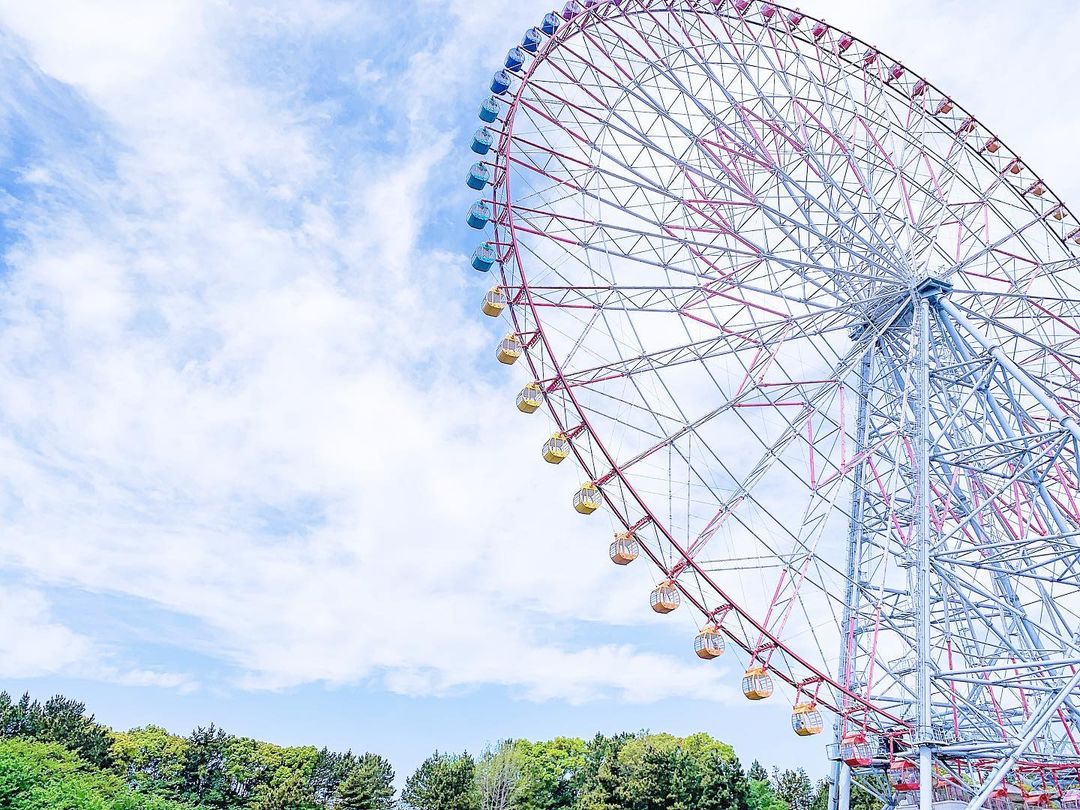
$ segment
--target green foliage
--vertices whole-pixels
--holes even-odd
[[[737,758],[725,756],[719,751],[711,754],[703,770],[702,795],[699,806],[704,810],[751,810],[751,800],[750,785]]]
[[[315,800],[320,806],[329,807],[339,797],[339,789],[353,770],[358,761],[355,755],[350,751],[343,754],[323,748],[317,754],[312,767],[310,782]]]
[[[452,755],[437,752],[421,764],[417,770],[407,780],[401,796],[406,805],[416,810],[479,810],[480,802],[475,782],[475,762],[469,754]]]
[[[377,754],[339,753],[307,747],[285,747],[229,734],[214,725],[197,728],[185,738],[152,726],[114,733],[86,714],[85,705],[58,695],[42,704],[25,695],[17,701],[0,692],[0,810],[396,810],[393,767]],[[486,750],[477,761],[467,754],[434,753],[407,780],[401,797],[405,810],[824,810],[829,789],[824,781],[814,785],[802,769],[773,772],[772,780],[757,761],[745,775],[731,747],[702,732],[681,738],[668,734],[597,735],[590,741],[562,737],[547,741],[504,741]],[[881,810],[877,803],[860,791],[852,791],[852,810]]]
[[[788,810],[787,805],[776,796],[768,779],[748,778],[750,795],[749,801],[751,810]]]
[[[111,755],[117,769],[122,775],[127,785],[140,793],[178,799],[182,797],[185,790],[184,771],[189,745],[186,739],[169,733],[160,727],[150,726],[113,734]]]
[[[44,704],[31,700],[27,693],[15,704],[7,692],[0,692],[0,738],[19,737],[57,743],[76,753],[88,762],[100,768],[108,768],[111,764],[111,737],[107,728],[97,723],[92,715],[87,717],[85,705],[58,695],[51,698]]]
[[[207,728],[199,727],[190,736],[182,765],[185,798],[194,804],[212,808],[228,808],[239,799],[230,791],[229,780],[226,770],[228,749],[231,737],[222,730],[212,725]]]
[[[766,782],[770,781],[768,772],[760,762],[755,758],[747,772],[747,778],[753,781]]]
[[[587,759],[599,761],[594,784],[588,785],[581,795],[580,810],[752,810],[750,786],[731,748],[707,735],[697,734],[683,739],[664,734],[642,734],[613,741],[597,738],[591,744],[597,752]]]
[[[772,786],[777,797],[791,810],[811,810],[816,794],[815,788],[804,769],[787,769],[782,772],[774,767],[773,772]]]
[[[524,774],[524,757],[521,745],[512,741],[503,741],[485,750],[477,763],[475,779],[481,810],[515,810],[521,805],[527,784]]]
[[[393,808],[395,791],[393,784],[395,773],[389,762],[380,756],[368,753],[360,757],[339,787],[337,793],[339,810],[389,810]]]
[[[878,799],[859,787],[857,783],[853,781],[850,793],[850,810],[882,810],[883,805]],[[859,781],[867,783],[867,785],[885,796],[889,790],[884,776],[877,775],[875,776],[861,776]]]
[[[310,787],[302,774],[297,773],[291,775],[269,788],[256,805],[261,810],[318,810]]]
[[[572,806],[584,786],[589,767],[587,745],[581,739],[560,737],[549,741],[539,742],[519,741],[514,744],[515,752],[520,761],[521,783],[516,792],[515,803],[524,810],[555,810]]]
[[[115,775],[101,771],[58,744],[34,742],[24,739],[0,739],[0,807],[4,810],[189,810],[189,806],[159,798],[141,796],[132,791]]]

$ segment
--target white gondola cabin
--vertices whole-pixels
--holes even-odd
[[[499,362],[505,365],[513,365],[522,355],[522,347],[519,338],[515,335],[511,334],[506,336],[499,345],[497,353],[497,358]]]
[[[499,317],[505,309],[507,302],[506,297],[500,287],[493,287],[486,295],[482,307],[482,313],[490,317]]]
[[[773,692],[773,682],[765,667],[761,665],[756,665],[747,669],[742,680],[742,690],[745,697],[753,701],[763,700],[771,696]]]
[[[713,624],[709,624],[696,635],[694,646],[695,654],[703,660],[713,660],[724,654],[726,647],[726,642],[719,628]]]
[[[594,483],[589,482],[582,485],[574,497],[573,502],[574,508],[578,513],[588,515],[596,511],[602,504],[602,498],[599,489]]]
[[[617,533],[609,548],[609,554],[610,558],[616,565],[625,566],[636,560],[640,553],[640,548],[638,542],[632,533]]]
[[[650,606],[656,613],[666,614],[671,612],[678,608],[681,603],[681,596],[677,587],[671,580],[662,583],[653,590],[650,596]]]
[[[519,393],[516,401],[517,409],[523,413],[531,414],[538,410],[543,401],[543,395],[541,387],[536,383],[528,383]]]
[[[564,434],[560,433],[556,433],[545,442],[542,451],[542,456],[544,460],[550,464],[557,465],[569,457],[571,451],[570,442]]]
[[[814,702],[797,703],[793,708],[791,720],[793,730],[797,735],[802,737],[813,736],[821,733],[824,727],[821,713]]]

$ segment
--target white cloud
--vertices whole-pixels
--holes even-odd
[[[7,20],[26,38],[45,69],[82,89],[111,121],[117,141],[117,178],[101,178],[92,225],[81,210],[47,209],[52,227],[17,253],[5,304],[19,331],[0,348],[7,383],[0,397],[5,417],[3,475],[12,492],[4,511],[17,530],[0,540],[4,563],[56,583],[126,594],[199,619],[212,631],[205,648],[237,665],[243,685],[274,688],[318,680],[334,683],[376,680],[395,690],[448,692],[485,684],[505,685],[530,698],[584,700],[613,692],[640,699],[703,691],[723,697],[722,671],[633,649],[571,639],[557,628],[576,621],[637,622],[653,580],[644,567],[618,578],[604,556],[610,532],[602,517],[586,523],[568,510],[576,473],[540,464],[537,450],[548,430],[541,415],[526,421],[510,404],[519,379],[492,377],[491,335],[478,314],[462,257],[418,248],[422,227],[439,201],[429,199],[431,182],[452,158],[449,133],[434,131],[393,161],[368,154],[342,164],[318,152],[319,138],[302,111],[226,72],[227,56],[213,41],[210,8],[191,3],[131,21],[139,46],[115,47],[118,5],[97,9],[95,23],[77,33],[43,24],[49,13],[8,8]],[[173,13],[188,21],[171,29]]]
[[[89,639],[78,635],[66,627],[52,620],[46,600],[40,593],[24,588],[5,589],[0,600],[0,677],[10,678],[33,677],[61,672],[86,660],[92,652],[92,645]]]
[[[197,689],[198,683],[187,675],[126,666],[115,652],[76,632],[54,619],[47,599],[41,592],[25,587],[5,587],[0,592],[0,678],[21,679],[60,675],[106,681],[127,686],[142,687],[152,686],[172,688],[187,692]]]
[[[483,285],[464,271],[466,258],[425,242],[427,228],[459,226],[442,222],[444,175],[458,176],[469,160],[450,121],[458,105],[479,99],[490,66],[539,15],[526,4],[423,0],[412,19],[423,21],[399,46],[415,48],[403,73],[391,75],[375,55],[355,61],[354,84],[376,86],[384,103],[402,105],[388,146],[334,123],[334,106],[304,99],[305,76],[258,87],[239,62],[265,44],[331,32],[372,50],[385,30],[350,3],[270,3],[249,12],[211,1],[72,3],[0,0],[0,19],[21,37],[43,70],[78,89],[108,121],[115,177],[74,159],[49,157],[25,170],[24,181],[93,189],[92,210],[50,204],[26,207],[27,241],[10,255],[0,337],[0,563],[42,581],[129,596],[199,620],[209,630],[198,649],[233,663],[245,688],[280,688],[308,682],[376,682],[404,694],[446,693],[486,684],[503,685],[528,699],[584,701],[611,694],[635,701],[686,695],[728,699],[736,671],[601,640],[610,627],[660,623],[645,607],[653,575],[641,564],[617,571],[604,558],[611,527],[602,514],[586,521],[568,510],[577,472],[540,463],[538,449],[548,429],[541,415],[523,418],[511,406],[520,378],[493,370],[493,331],[476,312]],[[865,23],[891,52],[918,51],[954,81],[979,69],[958,64],[940,32],[957,19],[933,3],[823,3],[831,19]],[[1031,137],[1031,152],[1076,189],[1080,176],[1055,150],[1076,123],[1074,111],[1051,108],[1048,82],[1027,87],[1014,37],[983,106],[1027,109],[1043,97],[1048,124],[1035,133],[1022,113],[998,111],[1010,141]],[[11,641],[23,672],[58,672],[91,656],[96,644],[51,621],[43,602],[27,591],[9,621],[40,628],[41,651]],[[97,677],[189,689],[185,676],[98,668]],[[991,54],[996,28],[973,33],[970,54]],[[695,628],[688,610],[668,618],[689,641]]]

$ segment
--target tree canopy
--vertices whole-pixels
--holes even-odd
[[[399,800],[395,791],[395,773],[390,761],[375,753],[336,752],[309,746],[286,747],[232,734],[211,723],[181,737],[155,725],[117,732],[97,722],[82,703],[58,696],[41,703],[25,695],[17,701],[0,692],[0,810],[824,810],[829,786],[823,781],[814,784],[803,769],[769,771],[756,760],[745,772],[731,746],[702,732],[685,737],[643,732],[596,736],[589,740],[561,737],[546,741],[504,740],[489,747],[476,758],[467,753],[435,752],[407,777]],[[853,794],[860,810],[882,810],[876,801]]]

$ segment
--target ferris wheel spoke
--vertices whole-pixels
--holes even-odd
[[[730,124],[722,123],[722,131],[743,149],[769,162],[790,188],[799,191],[797,197],[816,207],[822,206],[818,196],[800,184],[773,161],[767,150],[763,150],[760,140],[741,136]],[[660,59],[656,66],[664,66],[663,75],[687,98],[695,99],[696,110],[708,119],[714,119],[714,115],[693,96],[665,60]],[[850,251],[852,246],[846,243],[852,238],[876,255],[875,264],[890,266],[890,261],[857,231],[848,227],[844,245],[838,239],[832,246],[844,248],[844,252]],[[654,112],[680,129],[686,137],[693,139],[694,135],[673,118],[661,104],[642,90],[646,102]],[[740,106],[727,89],[715,77],[708,65],[699,63],[697,67],[714,83],[734,109],[741,110]],[[748,131],[756,136],[756,132],[744,115],[740,120]],[[712,160],[712,154],[706,150],[705,154]],[[828,213],[823,207],[823,212]]]
[[[851,330],[848,308],[838,307],[809,315],[768,321],[758,324],[740,326],[739,331],[725,329],[725,335],[644,353],[613,362],[576,370],[564,369],[559,376],[542,380],[545,385],[569,389],[585,385],[592,385],[656,370],[673,368],[684,364],[702,362],[765,349],[773,342],[781,339],[793,332],[806,336],[821,336]]]

